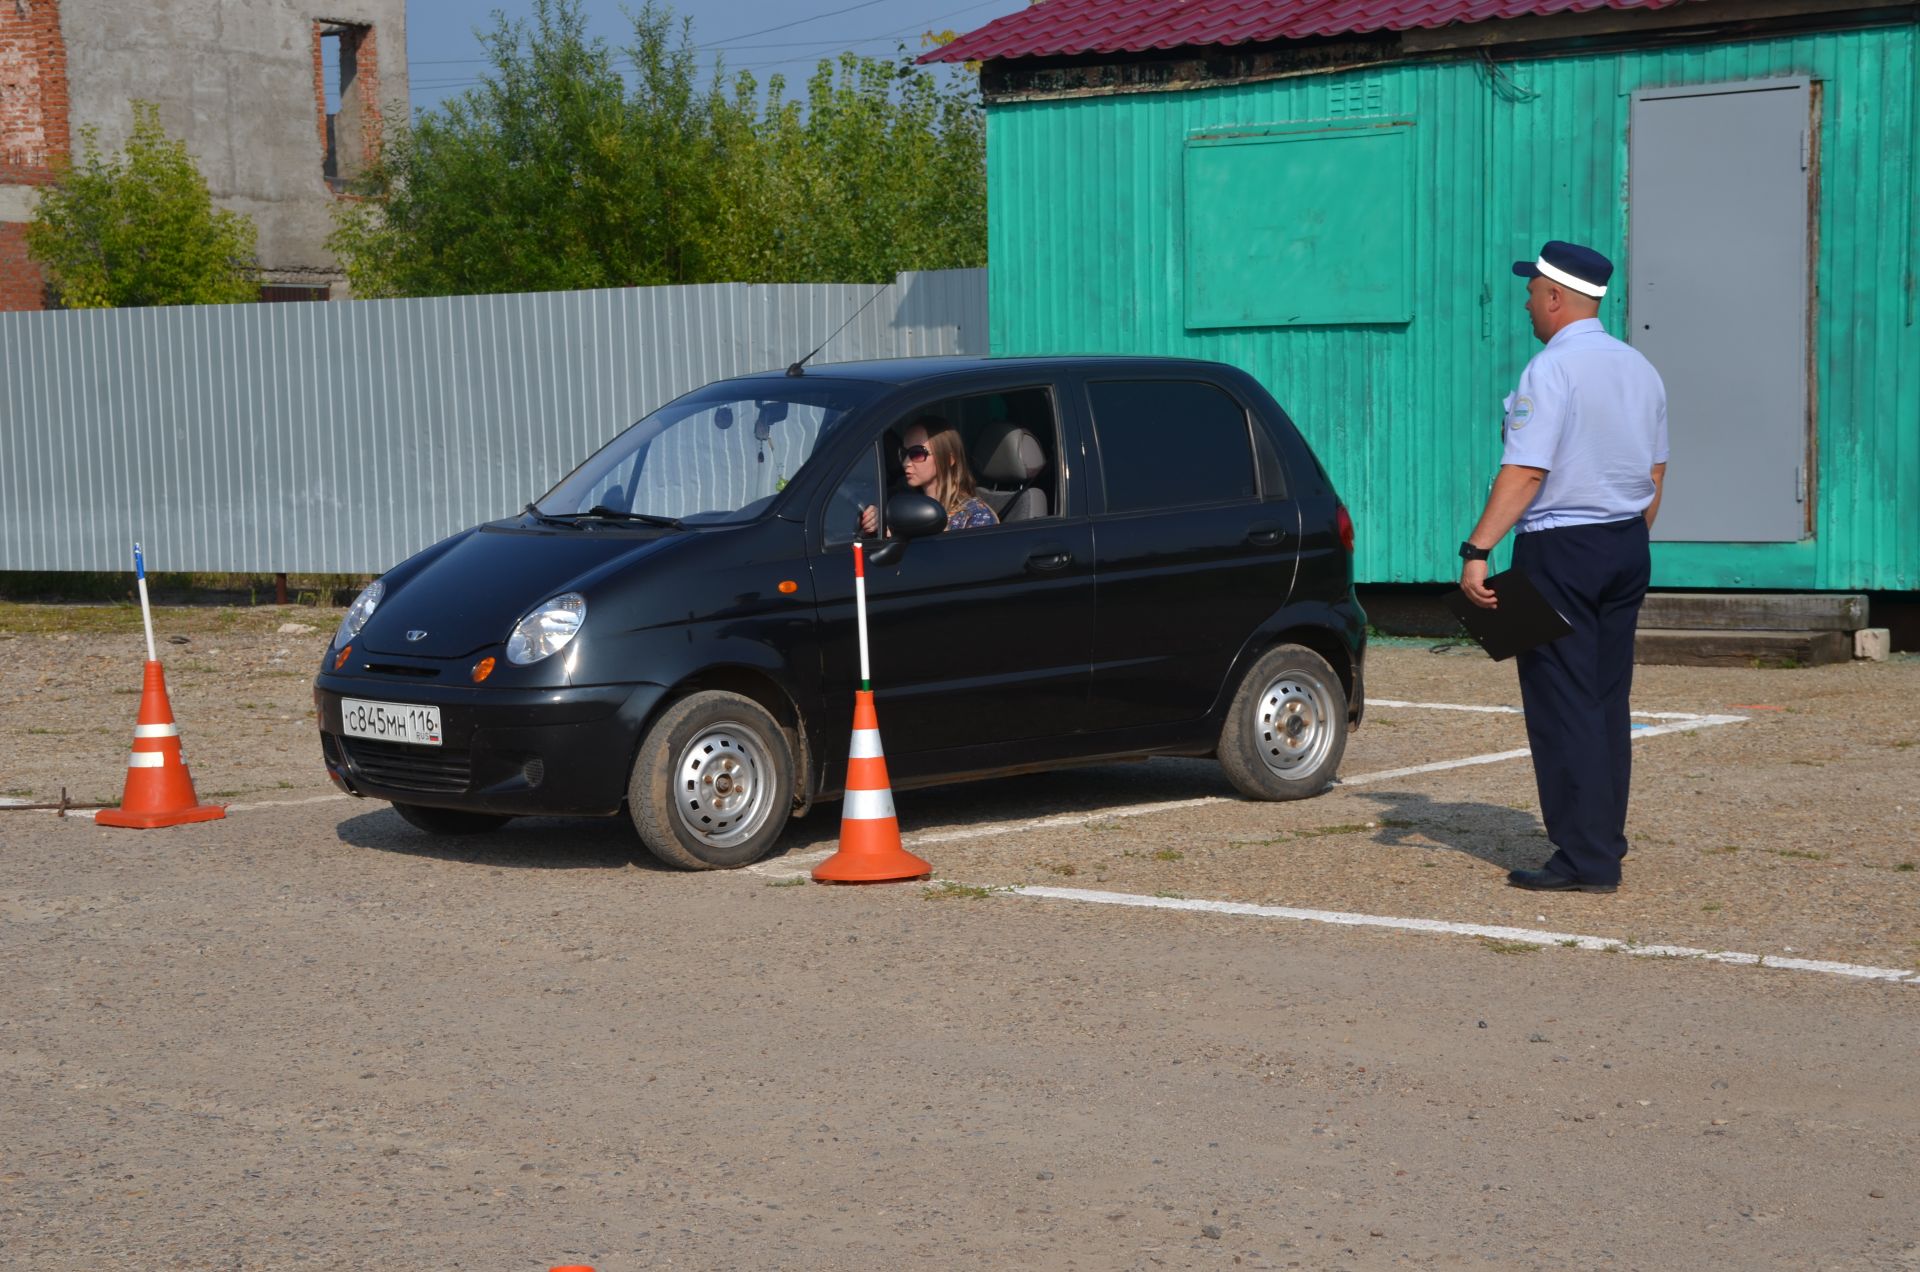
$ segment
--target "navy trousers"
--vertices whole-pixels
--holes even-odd
[[[1637,616],[1650,579],[1649,533],[1644,519],[1565,527],[1520,534],[1512,558],[1574,628],[1563,638],[1518,656],[1518,671],[1543,820],[1555,851],[1546,869],[1588,883],[1618,883],[1627,846],[1625,834],[1631,771],[1629,703]]]

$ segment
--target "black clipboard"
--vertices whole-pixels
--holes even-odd
[[[1458,587],[1447,593],[1447,604],[1475,641],[1497,662],[1556,640],[1572,632],[1572,626],[1551,604],[1520,569],[1511,569],[1488,577],[1485,584],[1498,595],[1499,607],[1491,610],[1474,604]]]

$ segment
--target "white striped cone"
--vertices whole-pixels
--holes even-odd
[[[146,829],[224,818],[224,809],[217,805],[199,805],[180,745],[178,727],[173,718],[160,662],[146,662],[142,699],[128,764],[128,774],[120,808],[103,810],[94,817],[97,825]]]
[[[849,758],[839,850],[812,871],[814,880],[826,882],[877,882],[921,878],[931,874],[931,865],[903,848],[888,778],[871,690],[856,691],[856,707]]]

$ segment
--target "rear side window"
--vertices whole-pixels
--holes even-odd
[[[1259,490],[1246,413],[1239,403],[1215,386],[1193,381],[1107,381],[1088,384],[1109,514],[1252,500]]]

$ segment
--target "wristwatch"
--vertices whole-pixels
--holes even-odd
[[[1459,550],[1459,556],[1463,561],[1488,560],[1490,556],[1490,549],[1478,547],[1469,541],[1462,541]]]

